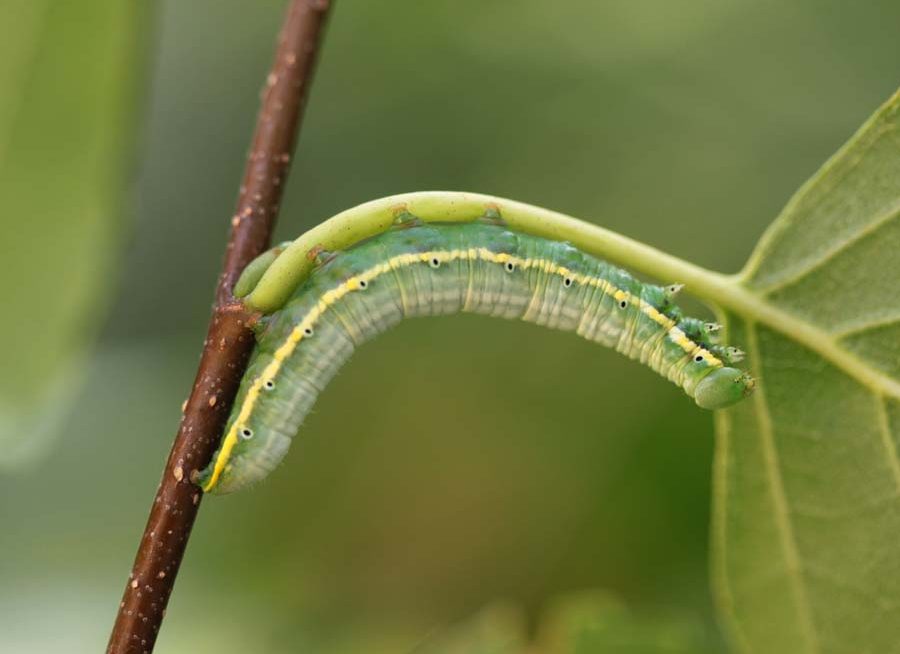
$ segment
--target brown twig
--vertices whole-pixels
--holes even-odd
[[[184,410],[181,424],[163,473],[108,644],[107,654],[147,654],[153,649],[203,493],[190,481],[194,472],[208,463],[217,445],[254,341],[247,322],[252,318],[233,300],[232,289],[242,269],[268,246],[277,214],[305,101],[331,0],[290,0],[273,65],[263,92],[261,107],[232,226],[212,316],[196,378]]]

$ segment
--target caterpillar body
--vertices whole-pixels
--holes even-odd
[[[566,243],[516,231],[505,224],[496,206],[482,204],[482,215],[471,222],[423,222],[401,207],[395,210],[397,217],[394,226],[339,253],[317,252],[317,265],[283,305],[264,319],[250,364],[242,381],[223,441],[208,467],[197,478],[205,492],[230,493],[263,478],[281,461],[320,392],[357,347],[407,317],[469,312],[522,320],[576,333],[585,338],[613,348],[645,364],[679,386],[704,409],[728,407],[753,391],[753,378],[731,365],[742,357],[739,350],[714,343],[716,325],[683,316],[672,300],[681,286],[662,287],[638,282],[631,274]],[[263,264],[247,268],[251,288],[276,259],[271,252],[261,256]]]

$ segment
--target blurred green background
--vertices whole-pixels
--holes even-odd
[[[650,371],[570,335],[472,316],[409,322],[361,350],[323,396],[284,465],[256,491],[205,501],[158,646],[158,652],[423,652],[474,616],[507,616],[529,634],[541,633],[539,616],[565,596],[594,589],[628,611],[638,631],[665,630],[695,651],[725,651],[713,612],[707,564],[712,418]],[[291,238],[337,211],[379,196],[427,188],[469,190],[511,197],[583,217],[713,269],[735,272],[788,197],[898,85],[898,2],[699,0],[392,2],[338,1],[335,6],[276,237]],[[90,318],[73,320],[78,334],[101,328],[95,347],[70,367],[61,395],[49,399],[61,414],[46,453],[0,473],[0,651],[97,652],[104,647],[145,518],[194,373],[258,101],[284,4],[281,0],[168,0],[130,20],[136,38],[114,40],[104,55],[122,63],[133,115],[103,118],[85,137],[119,162],[85,203],[114,226],[75,230],[66,206],[83,184],[50,183],[39,221],[17,211],[0,214],[5,259],[72,250],[73,239],[86,236],[98,251],[77,256],[93,281]],[[77,111],[78,71],[51,63],[71,61],[81,42],[37,41],[43,84],[47,129],[3,132],[12,122],[0,111],[0,151],[16,135],[22,147],[53,156]],[[45,388],[54,383],[48,372],[30,370],[11,353],[5,384]],[[83,2],[81,25],[60,14],[76,38],[119,28],[89,17],[105,0]],[[16,68],[29,58],[4,57],[0,108],[12,106]],[[44,304],[72,303],[69,294],[30,290],[28,275],[7,271]],[[6,37],[41,32],[41,18],[5,23]],[[14,437],[24,443],[48,430],[16,427]],[[14,1],[0,3],[0,21],[20,10]],[[6,157],[0,190],[18,169]],[[629,651],[683,651],[645,645]]]

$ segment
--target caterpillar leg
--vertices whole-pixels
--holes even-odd
[[[250,294],[254,289],[264,274],[280,254],[290,245],[291,241],[287,241],[279,244],[263,253],[251,261],[243,270],[235,285],[233,293],[236,298],[242,298]]]

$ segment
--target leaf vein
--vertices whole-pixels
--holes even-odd
[[[898,460],[898,455],[896,446],[893,440],[886,405],[886,398],[881,395],[875,395],[875,399],[878,416],[879,431],[882,442],[888,455],[888,463],[892,472],[898,497],[900,495],[900,460]]]
[[[713,496],[715,500],[713,526],[711,530],[712,549],[711,568],[714,597],[723,621],[723,627],[736,649],[743,653],[753,652],[750,642],[737,618],[734,603],[734,594],[731,587],[727,561],[727,536],[726,517],[728,510],[727,496],[728,472],[728,461],[730,449],[731,427],[731,419],[728,411],[715,411],[714,418],[718,437],[715,452],[713,482]]]
[[[900,315],[888,316],[881,318],[852,324],[844,329],[833,333],[834,337],[839,340],[852,336],[857,336],[869,331],[889,326],[900,322]]]
[[[776,525],[785,559],[787,576],[791,585],[798,614],[798,622],[809,652],[819,652],[820,648],[813,621],[805,584],[802,578],[802,568],[790,515],[790,511],[781,472],[779,455],[775,442],[773,424],[766,399],[764,386],[761,382],[753,398],[759,422],[759,431],[766,474],[770,488]],[[748,321],[747,328],[748,349],[752,367],[760,377],[764,378],[756,324]]]
[[[886,226],[894,219],[900,216],[900,202],[897,202],[881,215],[876,215],[873,220],[854,233],[850,235],[835,246],[820,253],[819,258],[811,260],[807,266],[795,271],[767,286],[756,287],[757,292],[767,296],[796,284],[827,264],[865,238]]]

